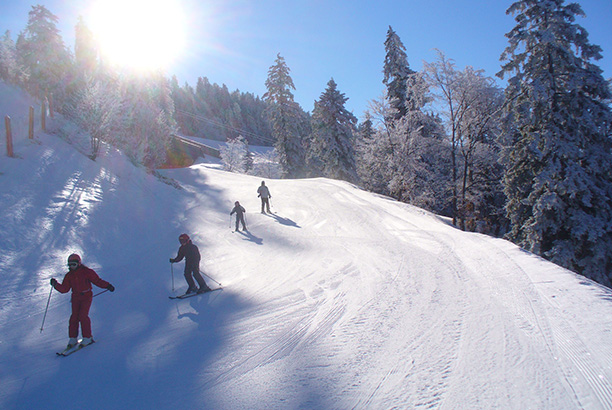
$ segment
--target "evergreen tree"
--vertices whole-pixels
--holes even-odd
[[[19,65],[17,55],[15,43],[11,37],[10,31],[7,30],[2,38],[0,38],[0,79],[3,79],[8,82],[13,83],[18,83],[25,80],[25,74],[22,67]]]
[[[198,128],[196,117],[197,114],[195,106],[195,93],[192,87],[187,84],[183,87],[180,87],[176,76],[172,76],[170,82],[171,94],[175,107],[176,113],[175,117],[180,133],[193,136]]]
[[[18,53],[24,66],[28,70],[30,87],[36,94],[51,92],[58,108],[63,103],[65,87],[71,77],[72,67],[71,57],[65,46],[56,26],[58,18],[42,5],[35,5],[29,13],[29,19],[25,30],[19,35],[16,46]]]
[[[319,100],[315,102],[312,119],[314,123],[309,155],[309,163],[314,165],[326,177],[344,180],[356,183],[357,177],[355,166],[355,145],[356,117],[344,107],[348,99],[338,90],[336,82],[332,79],[328,82],[326,90],[321,95]]]
[[[301,177],[305,175],[305,156],[300,133],[301,109],[295,101],[291,90],[296,90],[290,74],[290,70],[282,56],[278,54],[274,65],[270,67],[265,85],[267,90],[263,98],[268,104],[267,115],[272,128],[272,134],[276,141],[275,146],[283,172],[283,177],[290,178]]]
[[[393,110],[392,114],[392,118],[397,120],[405,116],[408,110],[407,103],[409,102],[407,98],[407,81],[409,76],[415,72],[410,69],[408,62],[405,47],[396,32],[389,26],[386,39],[384,44],[386,53],[383,70],[383,83],[386,87],[387,91],[387,95],[390,105]]]
[[[575,17],[585,15],[577,3],[565,5],[563,0],[521,0],[512,4],[506,13],[514,14],[517,25],[507,34],[509,45],[501,56],[505,62],[499,75],[511,74],[506,92],[511,133],[504,154],[505,173],[504,182],[508,199],[507,211],[511,224],[510,238],[520,245],[558,264],[574,270],[606,285],[612,285],[612,150],[611,137],[612,113],[609,104],[612,95],[600,68],[592,62],[601,58],[601,47],[589,43],[587,31],[575,22]]]
[[[357,129],[358,141],[370,141],[373,137],[376,131],[374,127],[374,124],[370,113],[366,111],[364,120],[358,125]]]
[[[245,139],[245,152],[244,165],[243,163],[245,173],[250,173],[253,171],[254,167],[255,158],[254,154],[251,150],[249,145],[248,140]]]
[[[75,27],[75,62],[80,75],[91,76],[95,71],[98,65],[98,49],[93,34],[86,24],[81,16],[79,16],[77,24]]]

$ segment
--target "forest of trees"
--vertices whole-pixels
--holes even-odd
[[[55,109],[90,134],[94,160],[102,140],[123,150],[136,162],[154,169],[165,162],[172,133],[180,133],[229,142],[221,152],[232,171],[277,175],[282,178],[325,177],[349,181],[371,191],[448,216],[461,229],[506,237],[524,248],[608,286],[612,285],[612,97],[611,85],[595,62],[601,58],[601,48],[589,43],[587,31],[575,22],[584,13],[579,5],[558,0],[516,0],[507,11],[517,23],[507,35],[508,45],[501,53],[502,66],[498,76],[508,82],[504,90],[481,70],[470,67],[460,68],[441,51],[418,72],[411,68],[400,36],[390,26],[383,42],[386,57],[381,64],[384,95],[371,100],[361,122],[345,106],[347,98],[332,77],[309,114],[294,99],[295,86],[287,63],[280,53],[269,68],[265,95],[259,96],[210,83],[206,77],[199,77],[195,88],[159,74],[138,77],[114,71],[99,59],[92,34],[81,18],[76,25],[74,54],[64,44],[56,29],[57,18],[43,6],[33,6],[25,29],[14,39],[8,31],[0,39],[0,79],[21,86],[37,97],[52,96]],[[274,147],[263,169],[254,166],[249,144]]]

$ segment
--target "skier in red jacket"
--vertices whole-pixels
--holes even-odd
[[[79,254],[71,254],[68,258],[68,263],[69,271],[65,276],[61,284],[54,278],[51,279],[51,284],[55,289],[61,293],[66,293],[72,289],[72,313],[69,320],[69,338],[68,348],[72,348],[78,343],[77,338],[80,323],[83,338],[80,344],[85,345],[93,343],[91,324],[89,313],[93,298],[92,283],[99,287],[113,292],[116,289],[110,283],[100,278],[95,271],[82,264]]]

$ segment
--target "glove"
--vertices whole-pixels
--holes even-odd
[[[58,282],[57,281],[55,278],[52,278],[50,281],[51,286],[55,288]]]
[[[170,258],[169,261],[170,263],[174,263],[174,259],[172,258]]]
[[[115,289],[113,285],[111,284],[110,284],[105,288],[111,292],[114,292]]]

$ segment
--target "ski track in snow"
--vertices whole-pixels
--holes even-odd
[[[181,399],[188,408],[387,409],[612,409],[612,291],[522,251],[506,241],[456,230],[437,217],[411,206],[359,190],[350,184],[324,179],[266,181],[272,192],[272,215],[262,215],[255,191],[261,178],[226,173],[203,164],[161,173],[181,183],[182,191],[162,184],[108,152],[108,162],[84,160],[68,145],[46,135],[40,144],[21,146],[23,160],[11,160],[9,168],[0,168],[0,183],[7,184],[7,176],[23,175],[20,166],[37,170],[0,194],[2,246],[0,265],[5,293],[0,299],[0,408],[40,407],[57,408],[66,403],[61,394],[65,385],[81,386],[84,369],[111,396],[75,389],[73,409],[92,401],[104,409],[121,406],[171,408]],[[65,343],[69,298],[54,292],[43,334],[38,331],[49,293],[48,278],[62,276],[65,256],[74,249],[84,252],[102,276],[114,283],[118,291],[94,299],[91,315],[100,343],[59,363],[49,356]],[[166,300],[172,289],[167,257],[176,255],[176,235],[188,231],[203,254],[201,269],[224,284],[223,291],[178,301]],[[246,207],[249,231],[232,233],[234,222],[228,215],[235,199]],[[172,269],[177,293],[184,288],[181,263]],[[27,162],[31,152],[39,152],[37,166]]]

